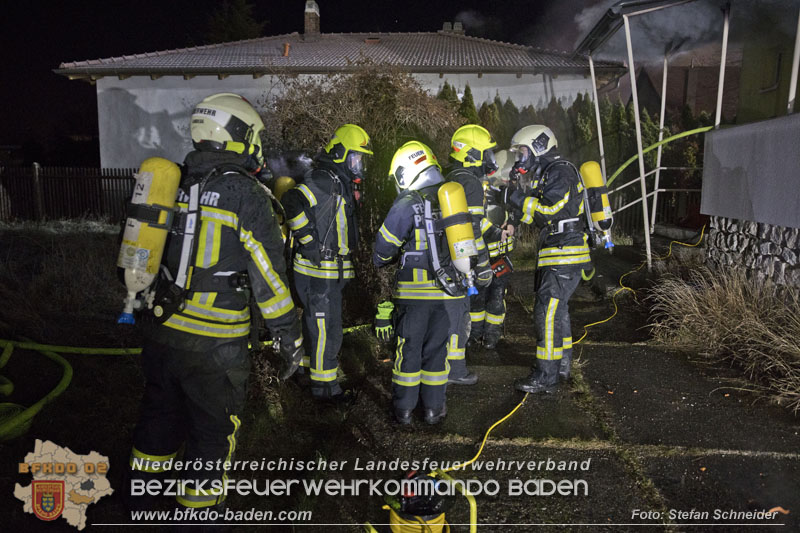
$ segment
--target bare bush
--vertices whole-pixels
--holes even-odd
[[[721,269],[713,272],[705,267],[690,271],[685,280],[675,276],[665,276],[652,291],[649,298],[653,304],[653,319],[650,325],[655,339],[671,345],[695,350],[714,359],[731,361],[743,368],[749,378],[760,383],[760,388],[768,391],[776,403],[787,406],[796,413],[800,410],[800,324],[798,292],[769,282],[760,283],[748,278],[743,269]]]
[[[362,63],[354,72],[313,79],[283,79],[287,90],[262,110],[267,128],[265,145],[281,150],[304,150],[313,155],[324,147],[337,127],[346,123],[358,124],[366,130],[372,140],[374,155],[370,161],[364,186],[363,205],[359,211],[360,245],[356,258],[358,284],[351,284],[349,291],[358,293],[358,298],[346,297],[345,320],[362,322],[373,314],[377,301],[389,297],[393,281],[392,269],[376,270],[370,262],[373,240],[396,194],[394,183],[388,176],[391,159],[397,148],[408,140],[420,140],[432,148],[444,166],[449,152],[449,141],[453,133],[464,121],[448,103],[429,94],[408,72],[393,67]]]

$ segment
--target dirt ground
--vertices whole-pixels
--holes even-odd
[[[784,524],[782,531],[800,531],[800,420],[743,389],[739,371],[708,364],[691,354],[672,351],[649,341],[646,308],[627,293],[615,298],[620,310],[612,320],[589,328],[587,337],[576,346],[574,379],[554,394],[528,397],[516,413],[493,431],[477,461],[465,470],[450,473],[459,480],[478,480],[485,493],[476,497],[479,531],[634,531],[646,523],[652,531],[751,531]],[[441,425],[428,427],[418,419],[408,428],[391,422],[391,350],[362,331],[346,335],[341,358],[345,386],[351,391],[352,402],[338,406],[314,403],[299,382],[252,384],[236,458],[259,461],[264,458],[347,462],[341,470],[244,472],[239,476],[256,480],[293,479],[316,481],[397,480],[408,470],[391,461],[458,463],[474,458],[489,427],[516,407],[525,397],[513,389],[513,379],[527,375],[536,349],[532,315],[533,274],[530,262],[520,261],[509,289],[505,334],[496,351],[468,350],[468,365],[480,378],[477,386],[448,388],[448,416]],[[17,473],[16,467],[38,439],[49,440],[82,454],[95,450],[110,458],[109,478],[116,493],[87,508],[89,530],[171,531],[175,526],[112,526],[131,522],[120,501],[122,474],[127,464],[143,379],[136,356],[67,355],[75,373],[68,391],[38,414],[29,433],[0,445],[0,530],[72,531],[62,519],[47,524],[22,511],[22,503],[13,497],[14,483],[28,485],[31,477]],[[390,531],[382,497],[366,492],[318,496],[300,489],[287,496],[230,496],[227,504],[231,510],[312,511],[312,521],[272,524],[268,531],[363,531],[362,523],[370,522],[380,531]],[[583,325],[605,319],[615,311],[610,297],[619,277],[638,263],[638,251],[621,249],[614,257],[597,257],[598,279],[580,286],[570,303],[574,339],[583,336]],[[18,385],[13,400],[27,406],[45,394],[60,379],[60,369],[37,353],[17,349],[1,373]],[[448,497],[447,519],[454,531],[468,531],[469,515],[465,497]],[[769,510],[778,507],[786,511],[769,520],[728,519],[722,513]],[[535,494],[536,480],[550,480],[572,486],[561,495]],[[640,289],[649,283],[642,274],[627,277],[626,283]],[[164,498],[159,508],[172,509],[175,502]],[[516,494],[519,486],[528,487],[528,493]],[[120,339],[107,339],[118,347]]]

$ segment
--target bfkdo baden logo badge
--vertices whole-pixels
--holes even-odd
[[[42,520],[49,521],[57,519],[62,513],[64,509],[65,488],[65,484],[64,480],[56,481],[33,480],[32,485],[32,505],[35,516]]]
[[[33,452],[26,454],[24,460],[18,463],[18,473],[33,476],[31,485],[14,484],[14,497],[23,502],[23,510],[37,518],[29,517],[33,524],[36,519],[52,522],[60,518],[81,531],[87,526],[87,509],[102,498],[114,492],[107,478],[109,467],[108,457],[100,455],[96,450],[86,454],[78,454],[66,447],[59,446],[52,442],[36,439]],[[4,531],[5,524],[0,520],[0,530]]]

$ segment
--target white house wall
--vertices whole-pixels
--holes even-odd
[[[145,158],[157,156],[180,162],[192,148],[189,133],[189,117],[194,105],[208,95],[218,92],[232,92],[240,94],[259,107],[283,89],[278,77],[267,76],[256,79],[248,75],[226,77],[223,81],[214,76],[200,76],[187,80],[177,76],[167,76],[153,80],[148,77],[133,77],[123,80],[106,76],[97,81],[97,94],[101,167],[136,168]],[[498,94],[504,102],[509,97],[519,108],[530,104],[540,108],[547,105],[553,95],[567,107],[579,93],[591,93],[591,80],[584,75],[544,75],[484,74],[481,78],[476,74],[448,74],[441,78],[436,74],[416,74],[422,85],[433,94],[437,94],[446,80],[460,92],[469,84],[476,105],[493,100]],[[304,75],[299,78],[322,77],[322,75]]]

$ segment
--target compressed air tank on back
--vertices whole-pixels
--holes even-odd
[[[133,312],[136,300],[136,294],[150,286],[158,274],[172,215],[181,174],[180,168],[174,163],[164,158],[154,157],[143,161],[137,174],[128,215],[118,258],[118,266],[124,270],[124,280],[128,293],[118,323],[134,323]]]
[[[452,225],[445,228],[448,245],[452,261],[457,270],[465,274],[470,274],[470,257],[478,254],[474,238],[474,232],[471,222],[466,222]],[[438,191],[439,204],[443,219],[459,213],[468,213],[467,203],[463,187],[458,182],[447,182],[440,187]]]
[[[276,179],[272,185],[272,191],[276,199],[280,202],[284,194],[289,190],[295,187],[296,183],[293,178],[286,176],[281,176]],[[289,232],[286,222],[282,214],[277,213],[284,242],[288,236]]]
[[[613,216],[608,197],[608,192],[600,166],[596,161],[589,161],[580,166],[580,172],[586,191],[593,226],[598,231],[602,233],[605,244],[605,248],[609,249],[614,246],[611,240],[610,230],[613,223]]]

